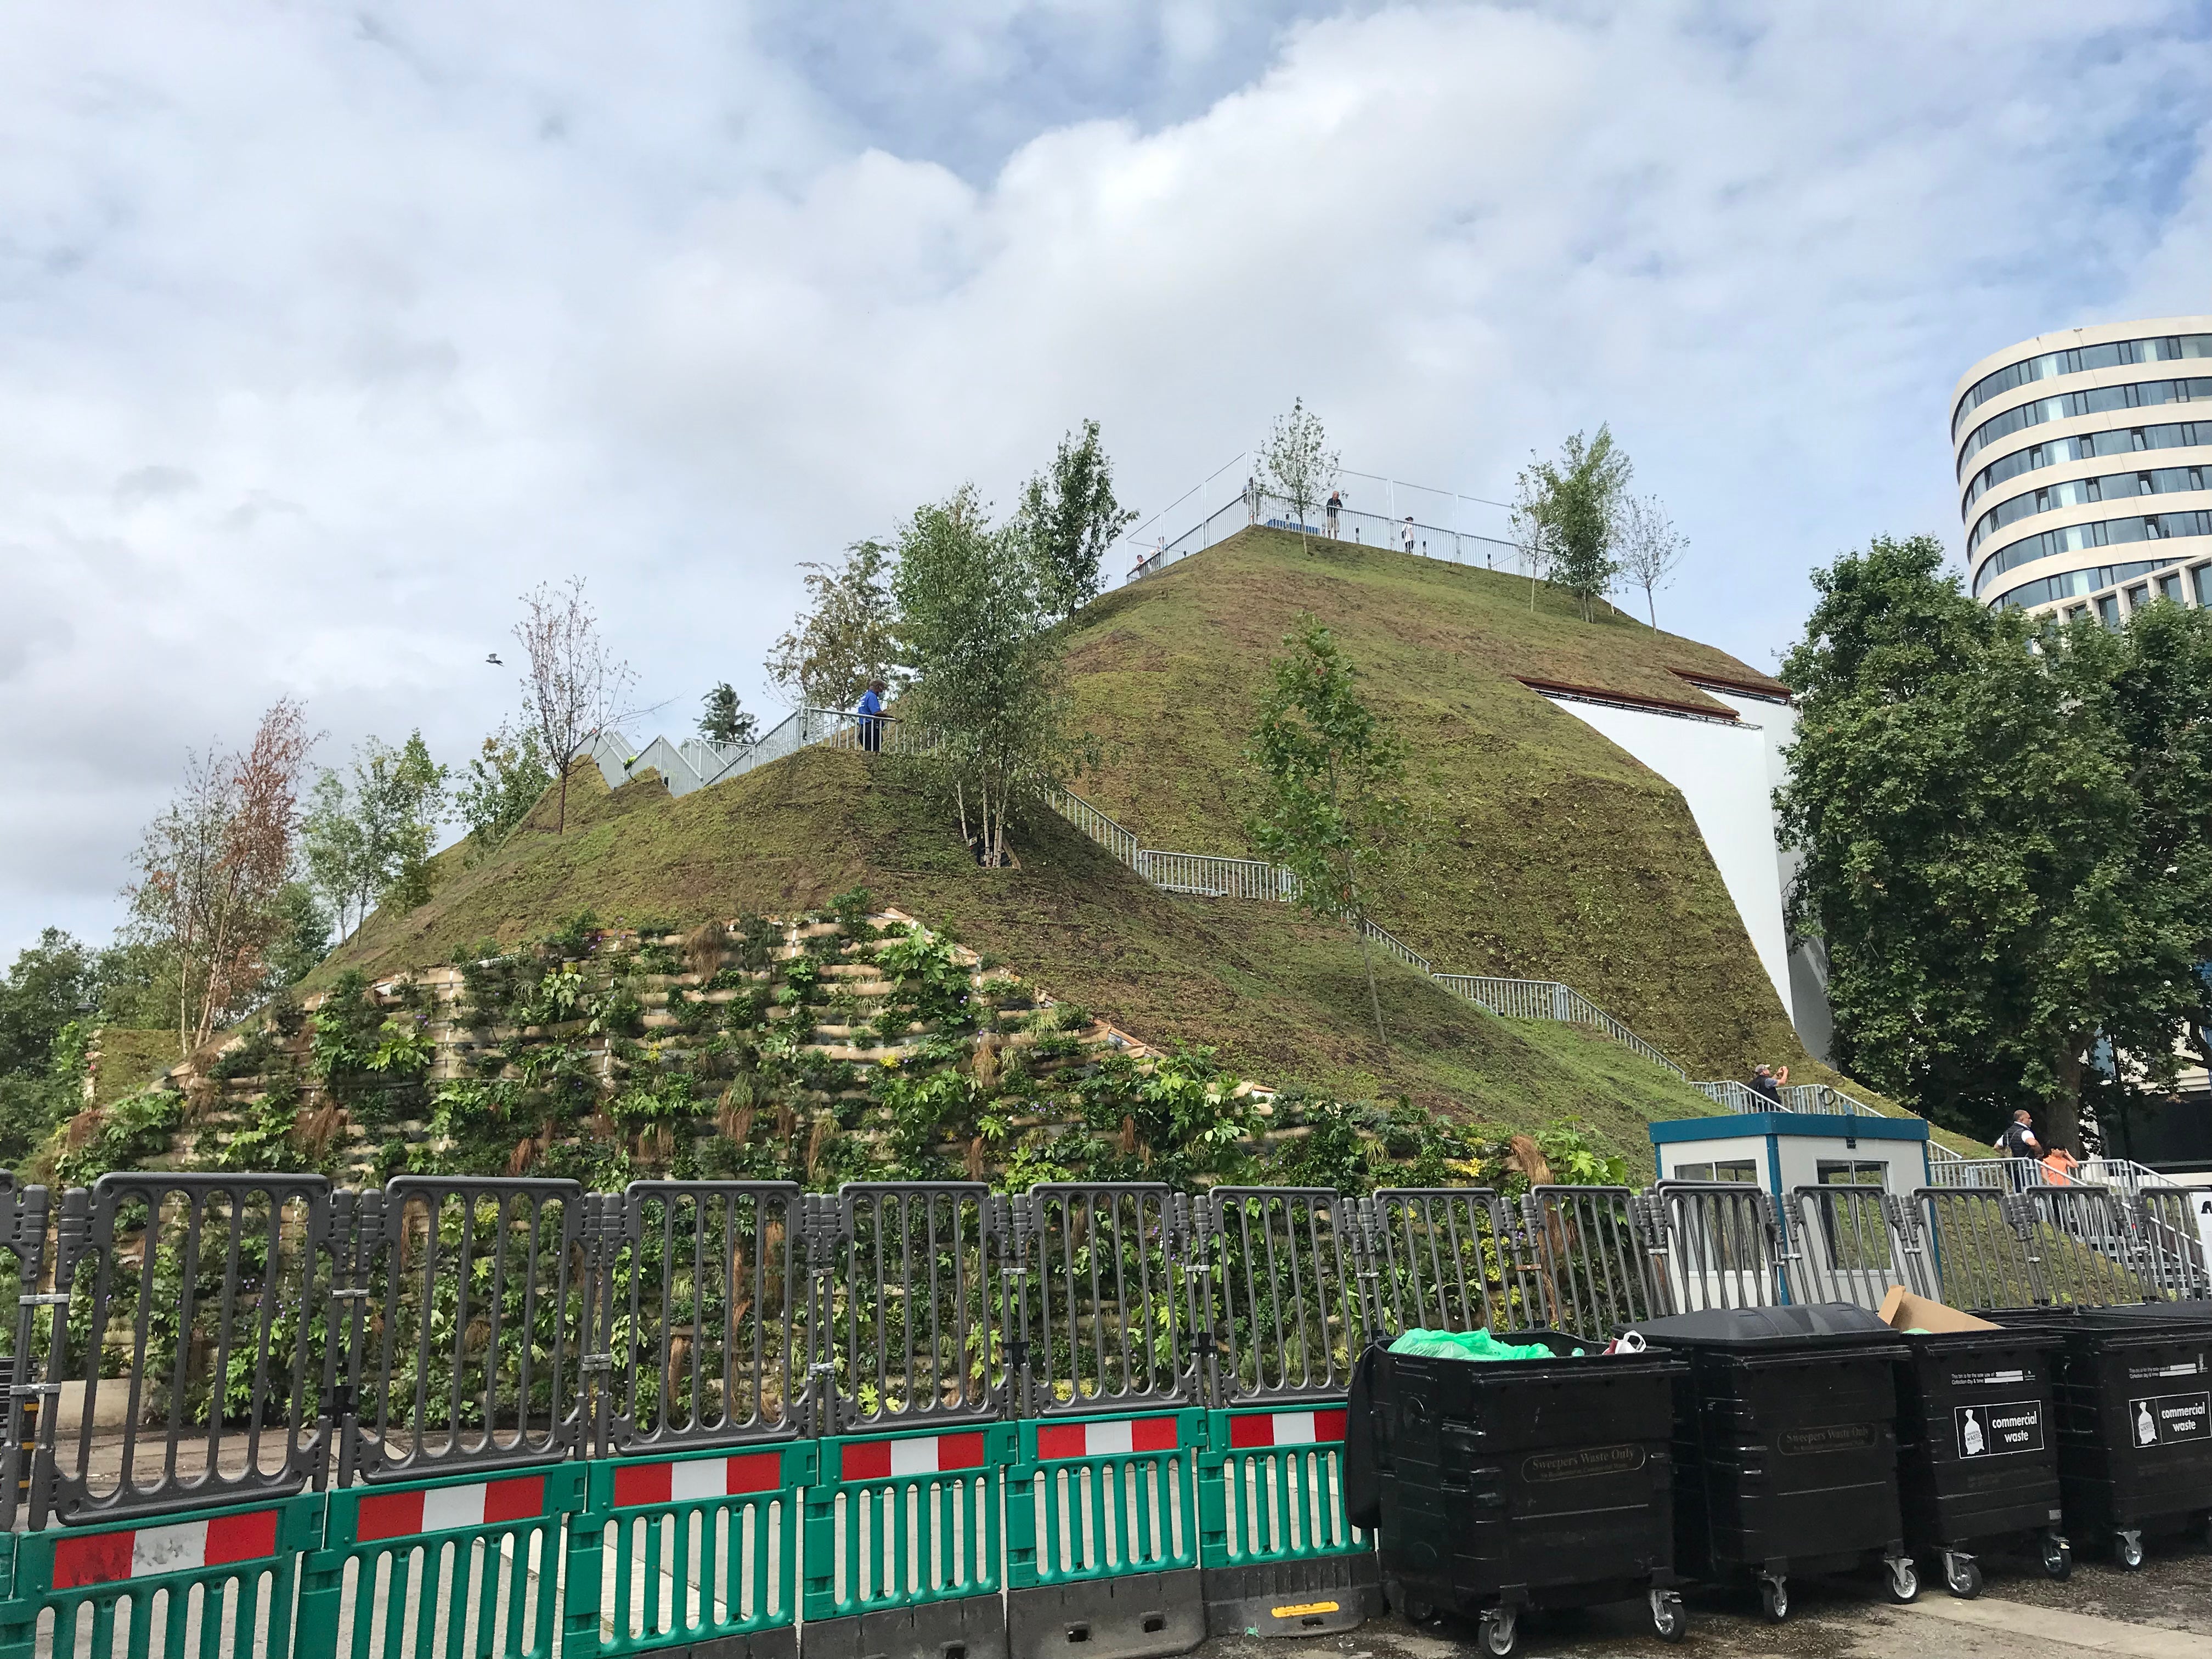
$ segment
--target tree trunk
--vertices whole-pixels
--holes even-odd
[[[2069,1046],[2057,1057],[2055,1066],[2062,1084],[2063,1093],[2047,1105],[2038,1137],[2046,1151],[2061,1146],[2078,1157],[2084,1155],[2080,1115],[2081,1082],[2084,1066],[2077,1053]]]
[[[573,764],[573,755],[562,762],[556,814],[556,836],[565,835],[565,804],[568,775]]]
[[[1650,625],[1656,632],[1656,604],[1652,588],[1647,585],[1647,605],[1650,618]]]
[[[1364,915],[1354,921],[1354,932],[1361,950],[1370,999],[1370,1007],[1379,1041],[1387,1044],[1388,1040],[1379,1005],[1379,996]]]

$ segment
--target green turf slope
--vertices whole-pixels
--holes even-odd
[[[1080,791],[1155,848],[1249,856],[1240,825],[1256,804],[1252,773],[1240,760],[1267,660],[1303,611],[1332,627],[1364,676],[1367,694],[1407,738],[1422,849],[1379,919],[1443,971],[1560,980],[1587,994],[1700,1077],[1741,1077],[1758,1059],[1805,1064],[1801,1047],[1680,794],[1584,723],[1521,684],[1523,678],[1729,712],[1673,671],[1780,690],[1771,678],[1710,647],[1653,629],[1608,608],[1585,623],[1565,595],[1515,576],[1264,529],[1246,532],[1097,602],[1079,617],[1070,652],[1083,721],[1107,741],[1108,766]]]
[[[1077,1000],[1146,1042],[1212,1045],[1244,1076],[1359,1099],[1404,1091],[1426,1104],[1503,1128],[1534,1128],[1561,1117],[1591,1121],[1632,1158],[1648,1159],[1644,1121],[1710,1112],[1710,1103],[1662,1070],[1576,1028],[1494,1018],[1392,963],[1382,973],[1388,1045],[1373,1036],[1358,948],[1346,936],[1273,906],[1172,897],[1152,889],[1054,816],[1019,827],[1019,870],[978,872],[913,763],[811,750],[677,801],[650,779],[610,794],[590,768],[572,781],[568,832],[556,837],[544,808],[494,857],[467,869],[451,858],[432,902],[406,916],[373,916],[361,935],[317,972],[315,984],[352,965],[380,973],[444,960],[468,941],[532,938],[584,907],[605,918],[689,925],[710,917],[811,909],[854,884],[997,956],[1053,996]]]

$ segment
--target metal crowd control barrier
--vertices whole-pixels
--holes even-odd
[[[1379,1607],[1379,1578],[1370,1541],[1348,1526],[1340,1481],[1341,1410],[1358,1353],[1373,1326],[1360,1218],[1352,1202],[1331,1188],[1220,1188],[1201,1200],[1200,1240],[1212,1347],[1206,1457],[1202,1464],[1200,1559],[1206,1626],[1212,1633],[1347,1629]],[[1324,1415],[1335,1425],[1335,1451],[1292,1451],[1292,1425],[1304,1425],[1304,1446],[1318,1446],[1313,1429]],[[1265,1426],[1269,1437],[1233,1443],[1240,1419],[1254,1437]],[[1280,1453],[1272,1435],[1278,1419],[1285,1428]]]
[[[1537,1186],[1522,1200],[1531,1274],[1545,1326],[1595,1340],[1605,1340],[1626,1328],[1665,1310],[1650,1275],[1634,1193],[1627,1188]]]
[[[829,1196],[775,1182],[642,1182],[611,1194],[559,1181],[410,1177],[357,1194],[305,1175],[133,1173],[61,1198],[0,1179],[0,1273],[15,1273],[19,1305],[0,1468],[31,1474],[22,1530],[0,1534],[0,1659],[445,1659],[681,1654],[690,1659],[1036,1659],[1081,1644],[1105,1659],[1156,1659],[1216,1633],[1341,1632],[1380,1607],[1372,1540],[1348,1524],[1341,1482],[1346,1390],[1361,1347],[1411,1328],[1557,1328],[1597,1341],[1657,1313],[1806,1297],[1875,1304],[1895,1284],[1977,1310],[2155,1299],[2212,1288],[2194,1193],[1925,1188],[1907,1202],[1860,1188],[1800,1188],[1779,1211],[1753,1188],[1535,1188],[1516,1204],[1483,1189],[1221,1188],[1192,1198],[1156,1183],[1047,1183],[1006,1198],[979,1183],[854,1183]],[[59,1432],[61,1382],[76,1417]]]
[[[57,1415],[41,1415],[29,1524],[78,1523],[287,1495],[320,1478],[329,1448],[330,1423],[320,1401],[333,1362],[325,1317],[331,1189],[325,1179],[313,1176],[143,1173],[111,1174],[64,1195],[57,1231],[50,1343],[53,1376],[80,1389],[77,1432],[65,1439],[57,1433]],[[119,1444],[94,1455],[102,1397],[121,1395]],[[107,1377],[111,1345],[121,1349]]]
[[[1656,1301],[1679,1315],[1713,1309],[1741,1309],[1777,1306],[1790,1299],[1787,1255],[1781,1218],[1771,1196],[1757,1187],[1741,1183],[1662,1182],[1644,1201]]]
[[[1513,1212],[1487,1188],[1389,1188],[1378,1190],[1362,1206],[1374,1285],[1370,1328],[1377,1339],[1393,1338],[1410,1328],[1509,1331],[1538,1323],[1540,1311],[1525,1266],[1525,1241],[1515,1235]]]
[[[595,1274],[586,1257],[586,1194],[574,1181],[401,1176],[384,1188],[380,1206],[362,1206],[358,1261],[366,1270],[365,1297],[380,1314],[380,1332],[355,1328],[364,1346],[356,1355],[359,1429],[342,1478],[401,1480],[477,1468],[514,1467],[566,1459],[586,1444],[580,1364],[586,1345],[586,1294]]]
[[[1905,1201],[1876,1188],[1840,1185],[1798,1186],[1791,1194],[1787,1217],[1797,1283],[1805,1299],[1815,1302],[1849,1302],[1871,1310],[1878,1310],[1893,1285],[1923,1296],[1935,1294],[1926,1247],[1916,1212]]]

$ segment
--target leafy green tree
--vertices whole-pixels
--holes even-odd
[[[964,486],[947,501],[919,508],[901,532],[893,591],[901,618],[901,638],[912,675],[902,714],[936,736],[939,759],[951,779],[963,835],[986,867],[1007,862],[1006,828],[1015,805],[1058,783],[1081,763],[1082,745],[1067,733],[1068,708],[1056,639],[1046,628],[1046,602],[1024,538],[1013,527],[991,527],[972,486]]]
[[[1113,487],[1111,462],[1100,442],[1098,422],[1086,419],[1079,443],[1072,433],[1062,437],[1050,472],[1033,476],[1024,488],[1016,523],[1037,564],[1042,611],[1048,619],[1058,620],[1075,611],[1102,592],[1101,565],[1107,549],[1139,515],[1121,507]]]
[[[896,630],[898,610],[890,574],[892,549],[878,541],[865,539],[848,546],[842,563],[835,567],[813,562],[801,564],[809,605],[772,647],[764,668],[770,682],[799,705],[826,709],[850,709],[872,679],[881,678],[896,688],[900,650]]]
[[[304,854],[311,886],[334,912],[343,937],[350,938],[371,908],[387,902],[410,909],[428,896],[428,866],[435,830],[445,817],[448,769],[432,761],[418,731],[396,749],[372,736],[356,750],[349,780],[332,769],[325,769],[313,787],[304,827]]]
[[[298,983],[329,955],[334,920],[307,881],[296,878],[285,884],[277,895],[276,906],[283,925],[268,952],[270,971],[269,988],[271,992]]]
[[[498,731],[484,739],[480,755],[470,760],[466,775],[457,781],[452,802],[471,839],[472,859],[495,849],[553,786],[554,775],[545,759],[542,743],[534,729],[513,732],[503,721]]]
[[[1513,533],[1531,571],[1531,607],[1539,575],[1564,587],[1577,597],[1584,621],[1591,620],[1595,605],[1620,572],[1619,541],[1626,488],[1633,465],[1618,447],[1607,427],[1601,425],[1593,439],[1577,433],[1565,441],[1556,462],[1534,458],[1519,475],[1512,517]]]
[[[1337,452],[1328,447],[1322,424],[1316,415],[1304,408],[1302,398],[1296,398],[1291,410],[1277,419],[1258,453],[1260,480],[1270,492],[1282,496],[1290,504],[1299,524],[1302,544],[1307,543],[1307,520],[1311,512],[1335,485],[1340,465]]]
[[[42,931],[37,944],[21,951],[0,984],[0,1167],[15,1168],[61,1121],[78,1109],[85,1033],[96,990],[97,954],[61,929],[49,927]]]
[[[738,696],[731,684],[724,681],[714,687],[702,700],[702,713],[696,727],[702,738],[724,746],[753,743],[758,735],[756,717],[742,710]]]
[[[1784,833],[1804,854],[1790,908],[1796,930],[1826,939],[1840,1064],[1942,1123],[1985,1134],[2022,1103],[2037,1110],[2045,1141],[2081,1151],[2082,1099],[2095,1085],[2084,1058],[2104,1031],[2160,1070],[2177,1032],[2180,989],[2196,949],[2178,888],[2145,862],[2154,839],[2140,787],[2148,775],[2116,718],[2116,665],[2130,653],[2082,632],[2036,631],[2019,612],[1986,612],[1943,574],[1942,544],[1922,537],[1875,543],[1814,574],[1819,601],[1782,674],[1802,702],[1790,782],[1779,796]],[[2158,858],[2193,861],[2199,854],[2167,849]]]
[[[1403,792],[1405,747],[1389,725],[1360,697],[1356,671],[1329,629],[1308,613],[1283,641],[1289,654],[1273,659],[1248,757],[1259,773],[1264,794],[1261,809],[1248,823],[1248,833],[1261,854],[1286,866],[1299,881],[1298,904],[1313,915],[1348,922],[1360,945],[1378,1037],[1386,1040],[1369,939],[1370,906],[1376,882],[1401,848],[1409,814]]]

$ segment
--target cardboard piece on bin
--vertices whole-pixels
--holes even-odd
[[[1911,1294],[1901,1286],[1891,1287],[1878,1311],[1881,1321],[1899,1330],[1921,1329],[1938,1333],[1974,1330],[1995,1330],[2002,1328],[1936,1301]]]

